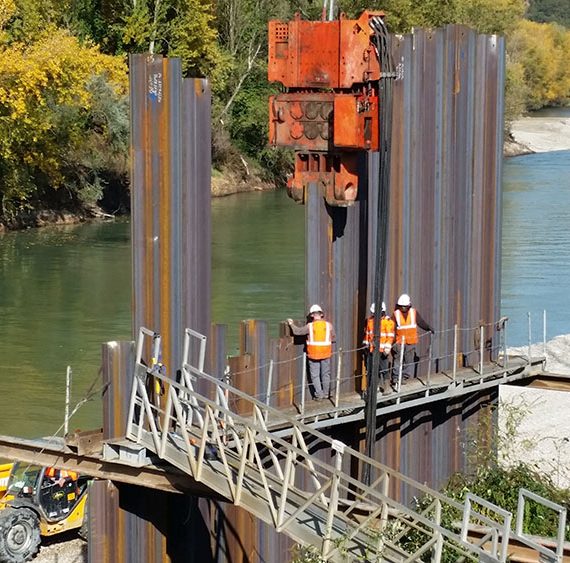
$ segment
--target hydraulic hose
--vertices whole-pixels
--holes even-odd
[[[373,459],[376,439],[376,411],[377,407],[378,375],[380,364],[380,334],[381,304],[384,295],[387,252],[389,209],[392,116],[392,89],[395,72],[391,51],[390,38],[384,21],[380,18],[373,18],[370,23],[374,33],[380,68],[380,75],[378,87],[379,135],[378,187],[376,218],[377,216],[375,239],[375,267],[372,296],[376,308],[374,314],[374,332],[372,357],[369,366],[366,406],[366,455]],[[370,466],[366,465],[363,471],[363,482],[368,485],[371,483]]]

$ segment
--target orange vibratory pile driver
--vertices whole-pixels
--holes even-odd
[[[286,91],[270,97],[270,114],[269,133],[271,146],[292,147],[295,151],[295,171],[288,181],[288,193],[296,201],[303,204],[308,183],[316,183],[322,187],[327,204],[334,206],[349,206],[356,200],[358,188],[357,162],[359,152],[365,150],[379,151],[379,82],[381,75],[379,32],[386,29],[383,22],[384,13],[379,11],[364,11],[358,20],[347,20],[343,14],[336,21],[303,21],[298,14],[294,20],[287,22],[269,21],[269,52],[268,81],[281,82]]]

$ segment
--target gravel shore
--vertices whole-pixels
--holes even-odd
[[[546,343],[546,371],[553,374],[566,375],[570,375],[570,334],[565,335],[559,335]],[[515,355],[528,356],[528,346],[508,348],[509,354]],[[544,352],[543,344],[533,344],[531,347],[531,356],[541,356]]]
[[[567,420],[570,396],[566,388],[523,387],[512,385],[503,385],[499,392],[499,401],[502,406],[499,410],[498,423],[505,437],[501,449],[502,461],[507,467],[522,462],[550,478],[557,487],[570,488],[570,444]],[[570,335],[562,335],[554,338],[546,343],[546,371],[556,375],[570,375]],[[544,354],[543,345],[531,346],[531,355],[536,356]],[[528,347],[508,349],[510,353],[518,353],[524,356],[528,356]]]
[[[570,118],[564,117],[525,117],[513,122],[511,128],[511,133],[512,139],[519,148],[518,154],[533,153],[563,150],[570,150]],[[510,142],[506,142],[506,148],[508,149]]]
[[[85,563],[88,561],[87,552],[87,542],[77,537],[77,532],[68,532],[50,539],[43,539],[39,553],[32,563]]]

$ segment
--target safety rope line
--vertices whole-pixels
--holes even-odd
[[[277,366],[288,364],[292,364],[303,358],[305,354],[300,354],[291,358],[283,360],[274,360],[243,370],[229,372],[226,376],[231,381],[235,376],[254,373],[268,368],[272,365]],[[332,358],[367,350],[367,346],[361,346],[356,348],[335,350],[330,357]],[[428,338],[454,331],[455,327],[451,329],[445,329],[438,331],[434,331],[433,335],[426,333],[418,334],[418,340],[421,341]],[[466,350],[458,350],[458,354],[468,355],[480,352],[480,348],[473,348]],[[432,361],[445,359],[453,357],[453,353],[434,356],[431,357]],[[474,331],[475,335],[480,326],[461,328],[457,326],[457,331]],[[502,346],[496,345],[489,348],[485,347],[486,352],[493,352],[502,350]],[[497,323],[492,322],[482,326],[493,326]],[[413,363],[415,364],[420,363],[425,356],[422,356],[419,361]]]
[[[100,370],[87,389],[84,395],[76,404],[68,416],[68,421],[87,403],[92,400],[98,395],[103,392],[112,384],[109,382],[102,385],[97,388],[94,387],[100,379],[101,375],[101,370]],[[65,420],[50,437],[45,439],[48,444],[53,443],[57,444],[56,439],[61,431],[65,428]],[[32,465],[36,465],[35,460],[46,450],[47,445],[37,451],[33,461],[28,463],[25,469],[26,472]]]
[[[449,347],[449,340],[445,335],[455,331],[461,347],[465,341],[465,332],[472,331],[475,336],[482,326],[493,327],[499,335],[504,325],[503,317],[501,321],[482,323],[472,327],[457,327],[418,334],[417,353],[421,354],[411,362],[402,362],[401,371],[428,366],[427,371],[421,377],[439,374],[450,371],[444,362],[453,361],[454,358],[464,358],[464,364],[456,367],[460,369],[470,367],[480,374],[481,357],[484,353],[487,358],[485,364],[489,365],[489,354],[501,356],[501,352],[505,351],[505,341],[494,334],[490,343],[495,344],[488,347],[488,341],[485,337],[483,343],[474,341],[474,346],[466,349],[460,347],[448,353],[433,353],[434,349],[439,351],[445,341]],[[218,377],[226,382],[235,384],[236,377],[259,372],[266,376],[267,382],[264,389],[250,396],[268,405],[273,401],[275,396],[279,396],[285,393],[293,396],[291,404],[297,404],[301,395],[299,404],[305,405],[304,395],[307,386],[311,386],[310,375],[305,371],[302,378],[297,377],[284,381],[280,378],[278,387],[274,384],[273,369],[277,368],[278,378],[281,372],[279,368],[287,365],[292,366],[307,355],[299,354],[294,357],[280,360],[273,360],[242,370],[232,372],[227,364],[223,375]],[[352,384],[352,391],[357,392],[357,383],[366,377],[368,390],[373,384],[370,376],[367,372],[353,374],[346,377],[340,375],[342,370],[339,363],[343,357],[349,357],[349,362],[353,362],[351,355],[368,349],[364,345],[346,350],[341,348],[332,353],[331,358],[338,360],[331,370],[330,385],[330,396],[338,400],[341,388],[346,392],[346,386]],[[377,371],[377,375],[382,377],[382,385],[391,374],[391,379],[399,379],[400,367],[396,368],[392,365],[386,369]],[[431,339],[426,353],[426,338]],[[499,365],[497,361],[491,360],[491,364]],[[432,373],[430,364],[435,367]],[[436,338],[442,334],[444,338]],[[156,339],[156,334],[152,333]]]
[[[234,376],[243,374],[250,373],[267,368],[271,366],[281,365],[295,362],[303,358],[305,354],[301,354],[289,359],[270,362],[253,367],[248,369],[235,372],[231,372],[228,374],[230,378]],[[366,349],[366,346],[361,346],[361,347],[344,350],[344,349],[333,352],[331,357],[339,355],[347,354],[362,351]]]
[[[267,368],[271,365],[275,366],[293,363],[303,358],[304,354],[300,354],[291,358],[283,360],[275,360],[243,370],[230,372],[229,377],[251,373]],[[435,330],[432,335],[425,333],[418,334],[418,340],[422,341],[430,337],[452,333],[455,331],[455,327],[449,329]],[[338,356],[367,350],[367,345],[354,348],[337,350],[332,353],[331,358]],[[497,322],[491,322],[479,325],[472,327],[457,327],[457,332],[463,332],[474,331],[474,335],[479,330],[481,326],[496,326]],[[453,356],[453,353],[448,355],[436,356],[431,357],[433,360],[442,359]],[[466,352],[458,351],[458,353],[468,354],[479,350],[478,348],[474,348]],[[493,350],[501,350],[502,346],[497,346],[490,348],[485,348],[486,351]]]

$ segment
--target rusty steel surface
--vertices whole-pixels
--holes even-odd
[[[449,370],[453,362],[453,327],[458,324],[457,363],[475,366],[480,358],[479,325],[484,325],[484,361],[497,357],[499,343],[495,325],[499,318],[500,278],[501,184],[504,65],[504,39],[481,35],[457,25],[434,31],[418,30],[412,35],[394,38],[393,51],[400,78],[395,81],[392,124],[391,194],[385,300],[391,313],[399,294],[410,293],[414,305],[436,331],[433,342],[433,371]],[[368,186],[360,192],[355,206],[345,210],[326,206],[314,185],[310,188],[306,207],[306,304],[320,303],[337,331],[337,349],[358,350],[374,282],[378,171],[378,156],[372,153],[368,160]],[[450,473],[463,467],[464,455],[455,447],[458,424],[453,419],[475,415],[478,409],[465,406],[447,414],[423,413],[431,432],[410,430],[419,424],[390,421],[389,430],[378,436],[377,456],[390,465],[436,487]],[[345,354],[340,378],[358,385],[359,352]],[[418,349],[420,357],[419,374],[425,374],[427,369],[428,336],[421,337]],[[439,459],[437,467],[425,459]]]
[[[458,350],[467,366],[476,363],[479,355],[478,325],[485,324],[486,358],[496,357],[498,342],[494,324],[499,318],[500,285],[501,195],[504,62],[504,40],[495,36],[483,36],[460,26],[450,26],[434,31],[419,30],[412,36],[395,39],[395,59],[403,76],[394,86],[392,177],[386,293],[385,300],[391,311],[399,294],[404,292],[411,295],[413,303],[439,334],[434,340],[434,357],[448,356],[453,348],[453,328],[456,323],[461,329]],[[374,154],[371,158],[369,193],[374,194],[376,160]],[[370,253],[368,261],[371,265],[369,285],[372,281],[374,255]],[[452,362],[441,359],[439,369],[448,369]],[[425,337],[421,351],[425,356],[427,346]]]
[[[394,54],[401,78],[394,83],[391,195],[385,299],[390,313],[400,293],[410,293],[414,305],[436,330],[433,355],[441,359],[435,369],[449,369],[452,360],[444,358],[452,352],[453,328],[456,323],[460,330],[458,353],[467,365],[475,364],[479,355],[478,326],[485,325],[486,360],[496,355],[498,343],[494,324],[499,318],[499,302],[502,133],[504,61],[504,41],[494,36],[481,36],[463,27],[449,26],[435,31],[422,31],[394,39]],[[306,207],[306,304],[320,303],[337,330],[337,348],[353,350],[359,347],[374,279],[378,157],[372,153],[368,160],[368,183],[352,209],[333,209],[325,205],[315,186],[309,191]],[[426,337],[420,340],[420,353],[425,358],[427,351]],[[354,368],[358,361],[346,361],[345,371]]]
[[[210,222],[211,172],[210,87],[206,79],[183,79],[180,60],[148,55],[132,55],[129,60],[131,124],[131,213],[133,260],[133,339],[144,325],[161,334],[163,357],[154,359],[163,364],[169,377],[176,377],[176,370],[182,361],[182,345],[185,327],[208,335],[210,324],[211,227]],[[189,549],[188,539],[189,529],[175,529],[184,519],[178,515],[190,513],[189,497],[182,495],[185,501],[173,500],[173,496],[136,487],[131,488],[97,484],[92,496],[90,561],[158,562],[184,560],[181,545]],[[118,348],[108,344],[103,348],[104,380],[109,383],[104,399],[104,434],[107,439],[123,435],[131,381],[125,364],[132,351],[132,343],[120,343]],[[197,504],[190,522],[202,522]],[[198,552],[202,545],[195,541],[191,548]]]
[[[330,92],[319,92],[303,93],[296,92],[294,93],[282,93],[277,96],[270,96],[269,101],[270,118],[269,125],[269,141],[271,145],[280,146],[288,146],[297,150],[310,150],[327,151],[332,134],[330,119],[332,114],[335,95]]]
[[[269,141],[270,145],[294,148],[296,152],[294,174],[288,178],[287,186],[291,197],[300,202],[307,200],[309,185],[315,183],[323,187],[328,205],[344,207],[354,204],[358,189],[357,152],[364,150],[378,150],[379,113],[380,43],[379,26],[385,30],[381,17],[384,13],[364,11],[358,20],[348,20],[342,13],[338,21],[304,21],[298,13],[290,22],[270,21],[268,37],[268,81],[280,82],[287,91],[269,97]]]
[[[341,19],[333,21],[305,21],[298,13],[294,20],[288,22],[270,21],[268,30],[269,44],[268,80],[281,82],[284,86],[307,89],[315,88],[350,89],[355,84],[379,79],[379,69],[374,57],[374,50],[370,43],[371,30],[369,24],[371,18],[384,16],[382,11],[364,11],[357,20],[346,19],[341,13]]]
[[[485,359],[497,353],[494,327],[499,311],[502,117],[503,111],[504,41],[499,38],[481,35],[455,25],[394,38],[394,53],[400,77],[394,84],[392,172],[386,298],[390,310],[400,292],[408,292],[420,312],[437,330],[433,356],[441,356],[433,370],[449,369],[454,324],[461,326],[458,350],[462,363],[475,364],[480,351],[474,327],[489,324],[485,339],[492,337]],[[212,372],[222,378],[226,366],[225,327],[210,327],[209,90],[205,81],[180,80],[180,62],[142,55],[131,58],[134,332],[141,324],[161,333],[167,374],[180,365],[184,328],[189,327],[210,336],[208,361]],[[306,304],[319,303],[335,326],[337,339],[331,384],[339,373],[341,392],[362,388],[361,338],[374,278],[377,157],[372,154],[362,166],[362,188],[352,208],[326,207],[314,183],[308,187],[306,202]],[[180,553],[165,540],[174,533],[166,514],[190,514],[196,527],[191,549],[209,561],[274,561],[287,559],[292,542],[238,508],[208,502],[185,504],[163,497],[134,499],[133,491],[97,485],[92,511],[94,549],[89,561],[176,561]],[[480,417],[481,407],[496,400],[494,390],[450,403],[416,410],[385,420],[378,426],[376,458],[430,486],[439,486],[451,473],[464,467],[469,428]],[[258,398],[268,397],[270,404],[288,409],[302,401],[302,346],[282,328],[280,338],[270,339],[264,321],[244,321],[241,326],[239,355],[229,359],[230,380]],[[357,447],[365,433],[359,423],[332,428],[331,436]],[[123,415],[119,394],[106,407],[107,432],[113,435]],[[120,359],[109,353],[107,371],[110,380]],[[314,455],[330,460],[331,452],[314,443]],[[427,342],[423,337],[418,350],[425,361]],[[179,545],[184,545],[187,528],[178,531]],[[108,544],[117,544],[112,558]],[[402,499],[408,500],[406,491],[398,491]],[[357,475],[360,468],[345,468]]]
[[[123,437],[125,432],[130,396],[128,382],[132,381],[135,355],[134,342],[109,342],[102,345],[102,372],[104,388],[103,393],[103,436],[105,440]]]
[[[89,509],[90,521],[88,559],[90,563],[131,563],[198,560],[211,561],[209,539],[210,531],[202,519],[188,517],[192,513],[199,513],[199,499],[188,495],[176,495],[155,490],[145,489],[142,495],[140,487],[103,480],[93,482],[89,491]],[[189,558],[191,552],[196,559]],[[103,528],[105,533],[101,534]]]
[[[210,272],[211,268],[210,179],[211,172],[210,123],[211,94],[208,82],[202,79],[182,79],[180,60],[144,55],[132,55],[130,59],[131,103],[131,138],[132,152],[131,165],[133,276],[133,337],[141,326],[150,327],[162,335],[163,363],[167,368],[181,365],[183,332],[186,327],[208,335],[210,320]]]

